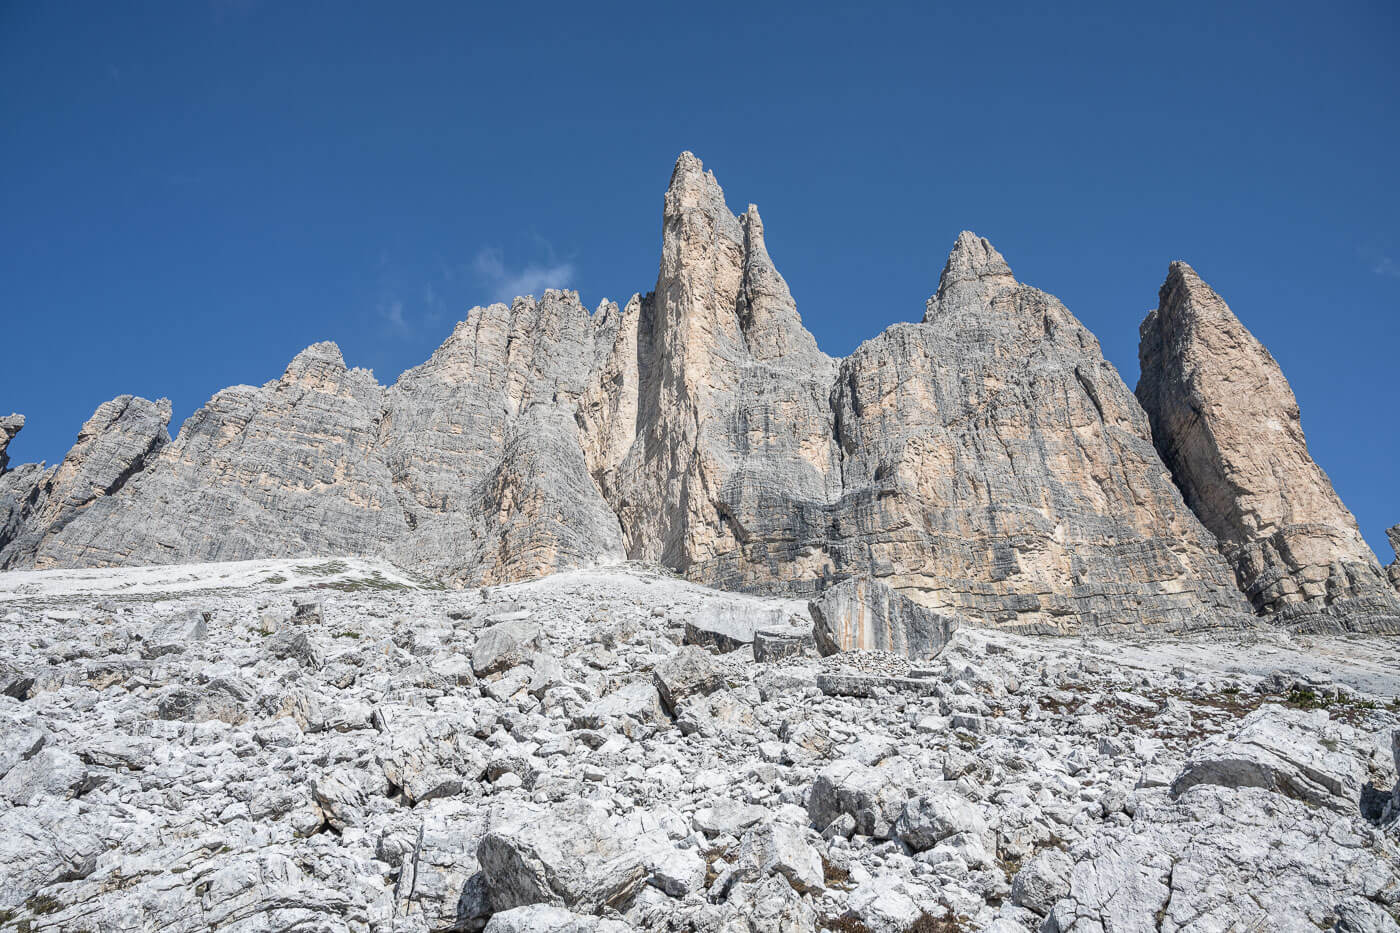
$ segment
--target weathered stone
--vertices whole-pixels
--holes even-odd
[[[633,841],[619,834],[605,810],[593,803],[577,800],[493,829],[483,837],[477,851],[494,911],[540,903],[591,912],[625,904],[648,876],[642,855]]]
[[[1015,281],[1004,259],[982,238],[963,232],[954,247],[921,324],[896,324],[843,360],[834,393],[844,488],[839,522],[843,540],[828,543],[839,569],[871,574],[924,605],[1025,631],[1060,632],[1092,627],[1174,629],[1248,624],[1239,595],[1211,537],[1185,506],[1153,449],[1146,417],[1089,332],[1052,296]]]
[[[815,647],[815,642],[812,629],[807,627],[793,626],[787,626],[780,628],[759,629],[755,633],[753,644],[754,659],[760,662],[780,660],[786,658],[799,656]]]
[[[1056,848],[1047,848],[1039,851],[1017,871],[1012,884],[1012,901],[1042,916],[1049,914],[1056,902],[1070,892],[1069,878],[1074,863],[1064,851]]]
[[[1387,568],[1388,577],[1395,588],[1400,591],[1400,524],[1387,529],[1387,534],[1392,550],[1397,557]]]
[[[844,813],[855,819],[855,833],[889,839],[893,834],[893,826],[900,817],[907,798],[907,766],[896,758],[873,768],[849,759],[841,759],[823,768],[813,783],[807,804],[808,813],[814,827],[821,831]]]
[[[1198,784],[1215,784],[1227,787],[1259,787],[1308,803],[1350,813],[1356,810],[1366,772],[1360,761],[1341,745],[1356,745],[1347,726],[1330,722],[1326,711],[1289,710],[1271,703],[1248,715],[1229,738],[1217,736],[1195,748],[1171,788],[1172,796],[1179,796]]]
[[[1191,508],[1216,538],[1242,589],[1257,609],[1279,622],[1308,630],[1331,629],[1400,632],[1400,602],[1349,512],[1307,450],[1296,399],[1276,361],[1209,286],[1185,262],[1173,262],[1161,291],[1159,305],[1141,324],[1139,399],[1150,417],[1154,442]]]
[[[494,914],[484,927],[484,933],[629,933],[630,927],[622,922],[593,916],[576,914],[562,908],[546,904],[534,904],[515,908]]]
[[[756,611],[753,607],[724,603],[708,607],[696,616],[686,620],[684,634],[685,644],[710,648],[722,653],[738,650],[753,643],[758,628],[775,624],[781,621],[781,610]]]
[[[24,427],[26,420],[23,415],[13,413],[0,418],[0,475],[5,472],[9,462],[9,458],[6,452],[8,445],[13,439]]]
[[[472,668],[476,676],[484,676],[507,670],[528,660],[537,644],[540,634],[539,626],[529,621],[509,621],[499,623],[483,630],[479,635],[472,653]]]
[[[171,414],[171,403],[166,399],[153,402],[127,394],[102,404],[82,427],[75,443],[58,467],[44,474],[23,517],[23,531],[10,539],[0,538],[0,568],[30,565],[43,544],[98,500],[118,493],[128,480],[140,473],[154,456],[169,442],[167,427]]]
[[[958,627],[958,620],[955,616],[926,609],[880,582],[866,577],[847,580],[828,590],[819,599],[809,603],[809,610],[815,623],[813,632],[818,648],[824,656],[843,651],[874,650],[890,652],[914,660],[930,660],[941,651]]]
[[[988,825],[975,804],[954,791],[945,789],[924,793],[907,801],[894,828],[895,835],[915,852],[929,849],[951,836],[964,833],[985,837],[989,833]]]
[[[1232,572],[1163,469],[1142,410],[1083,326],[1053,297],[1017,282],[1000,253],[970,232],[959,236],[920,322],[894,325],[839,362],[819,351],[766,247],[764,225],[755,208],[733,215],[714,176],[689,152],[677,161],[664,201],[660,268],[653,292],[588,313],[574,292],[556,291],[472,310],[429,360],[385,388],[368,371],[347,368],[335,344],[315,344],[296,357],[279,380],[223,390],[184,424],[175,440],[107,418],[53,471],[25,467],[0,474],[0,543],[13,567],[103,566],[319,555],[383,557],[404,568],[457,584],[499,583],[625,558],[664,564],[690,578],[725,588],[814,597],[836,580],[868,575],[929,609],[1028,632],[1061,633],[1100,628],[1174,631],[1250,624]],[[688,620],[687,639],[724,650],[753,643],[754,631],[783,623],[764,619]]]
[[[818,893],[824,889],[823,871],[819,854],[808,842],[802,827],[780,822],[769,822],[748,831],[742,838],[737,863],[756,872],[758,876],[773,873],[782,875],[796,891],[803,893]]]
[[[687,646],[653,667],[653,681],[663,704],[671,715],[676,715],[681,701],[693,695],[708,695],[724,685],[723,673],[710,654],[703,649]]]

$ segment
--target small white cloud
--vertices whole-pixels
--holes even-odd
[[[378,311],[392,330],[402,333],[407,332],[410,328],[404,316],[404,305],[402,301],[395,299],[381,304]]]
[[[1380,256],[1373,262],[1373,272],[1378,275],[1385,277],[1400,278],[1400,262],[1389,256]]]
[[[474,274],[490,291],[490,300],[509,303],[515,297],[525,295],[540,295],[547,288],[567,288],[574,280],[576,270],[571,262],[555,262],[544,264],[528,264],[522,268],[512,269],[506,265],[502,250],[488,248],[480,251],[473,260],[471,267]]]

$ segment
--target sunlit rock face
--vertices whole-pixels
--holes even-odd
[[[1136,393],[1149,416],[1157,448],[1193,510],[1216,536],[1241,588],[1257,610],[1277,621],[1306,628],[1349,628],[1400,631],[1400,604],[1376,558],[1360,534],[1355,518],[1339,499],[1324,471],[1309,456],[1295,396],[1273,357],[1189,265],[1175,261],[1160,292],[1160,304],[1141,324],[1140,358],[1142,374]]]
[[[926,607],[1025,632],[1067,632],[1106,627],[1165,631],[1250,625],[1250,606],[1291,621],[1295,603],[1363,613],[1353,627],[1383,626],[1393,593],[1297,435],[1297,452],[1250,466],[1214,438],[1245,437],[1247,424],[1280,421],[1287,436],[1298,419],[1285,383],[1235,415],[1199,425],[1182,416],[1179,400],[1218,391],[1183,362],[1202,342],[1151,322],[1176,315],[1205,320],[1205,286],[1176,287],[1144,328],[1144,381],[1136,398],[1102,354],[1096,340],[1056,298],[1019,282],[992,244],[970,232],[959,235],[921,319],[894,325],[839,361],[820,352],[772,259],[757,208],[731,213],[718,182],[691,153],[681,154],[663,200],[661,262],[654,290],[589,312],[569,290],[473,309],[430,359],[385,388],[368,371],[346,367],[334,343],[308,347],[277,381],[221,391],[167,443],[159,410],[90,427],[57,473],[27,466],[0,475],[0,546],[13,566],[60,567],[319,555],[370,555],[451,585],[495,584],[624,558],[666,566],[690,579],[723,588],[811,597],[848,578],[870,576]],[[1288,477],[1259,492],[1254,526],[1230,518],[1237,476]],[[1246,368],[1269,386],[1278,370],[1255,343]]]

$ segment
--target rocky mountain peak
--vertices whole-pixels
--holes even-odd
[[[1140,328],[1140,380],[1135,393],[1150,419],[1153,441],[1189,505],[1218,539],[1221,551],[1233,565],[1239,585],[1258,611],[1291,620],[1313,615],[1325,621],[1347,615],[1358,625],[1400,631],[1400,608],[1354,518],[1308,451],[1296,399],[1276,361],[1210,286],[1187,263],[1173,261],[1159,293],[1159,307],[1147,315]]]
[[[298,354],[278,381],[220,391],[166,444],[163,403],[92,421],[60,468],[29,467],[0,476],[0,544],[14,566],[51,567],[321,555],[371,555],[452,584],[498,583],[623,558],[655,563],[717,587],[813,597],[849,578],[870,575],[928,608],[1018,630],[1060,633],[1092,628],[1177,630],[1251,625],[1237,580],[1298,589],[1342,606],[1377,570],[1363,561],[1354,523],[1336,533],[1353,544],[1299,552],[1316,533],[1291,532],[1261,576],[1222,536],[1225,557],[1197,515],[1232,516],[1218,528],[1337,527],[1335,512],[1310,513],[1295,491],[1273,497],[1293,509],[1212,499],[1224,473],[1193,481],[1177,468],[1170,428],[1149,419],[1087,329],[1053,296],[1016,281],[1006,260],[987,240],[967,231],[957,237],[921,323],[895,324],[840,362],[821,353],[768,249],[766,223],[753,203],[736,216],[713,173],[687,151],[678,158],[664,197],[660,263],[653,291],[590,313],[575,291],[556,289],[472,309],[427,361],[382,387],[366,369],[348,369],[334,342],[317,343]],[[1211,386],[1237,366],[1279,404],[1249,417],[1304,451],[1292,396],[1273,362],[1186,264],[1176,264],[1146,333],[1204,335],[1175,341]],[[1293,461],[1230,469],[1289,476]],[[1219,391],[1177,392],[1213,412]]]
[[[927,303],[924,321],[932,321],[946,309],[977,309],[988,305],[995,296],[1008,289],[1016,287],[1017,283],[1007,262],[988,240],[970,231],[963,231],[959,235],[948,257],[941,275],[937,292]]]
[[[25,425],[25,417],[20,414],[11,414],[0,418],[0,473],[4,472],[9,461],[6,452],[8,445]]]

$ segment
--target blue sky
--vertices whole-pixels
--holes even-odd
[[[891,322],[917,319],[959,229],[990,237],[1021,279],[1058,295],[1095,333],[1130,385],[1136,382],[1136,330],[1173,258],[1190,261],[1279,359],[1299,398],[1311,447],[1385,561],[1384,527],[1400,520],[1400,437],[1395,418],[1400,278],[1400,8],[1393,4],[979,4],[886,6],[731,4],[216,3],[0,3],[0,334],[0,412],[23,411],[30,423],[10,448],[15,460],[58,460],[97,404],[122,392],[173,399],[177,425],[223,385],[272,380],[305,344],[328,338],[386,383],[427,356],[471,305],[553,285],[577,288],[588,305],[651,288],[658,268],[661,198],[676,154],[690,148],[716,172],[734,208],[759,203],[772,255],[824,349],[841,356]]]

